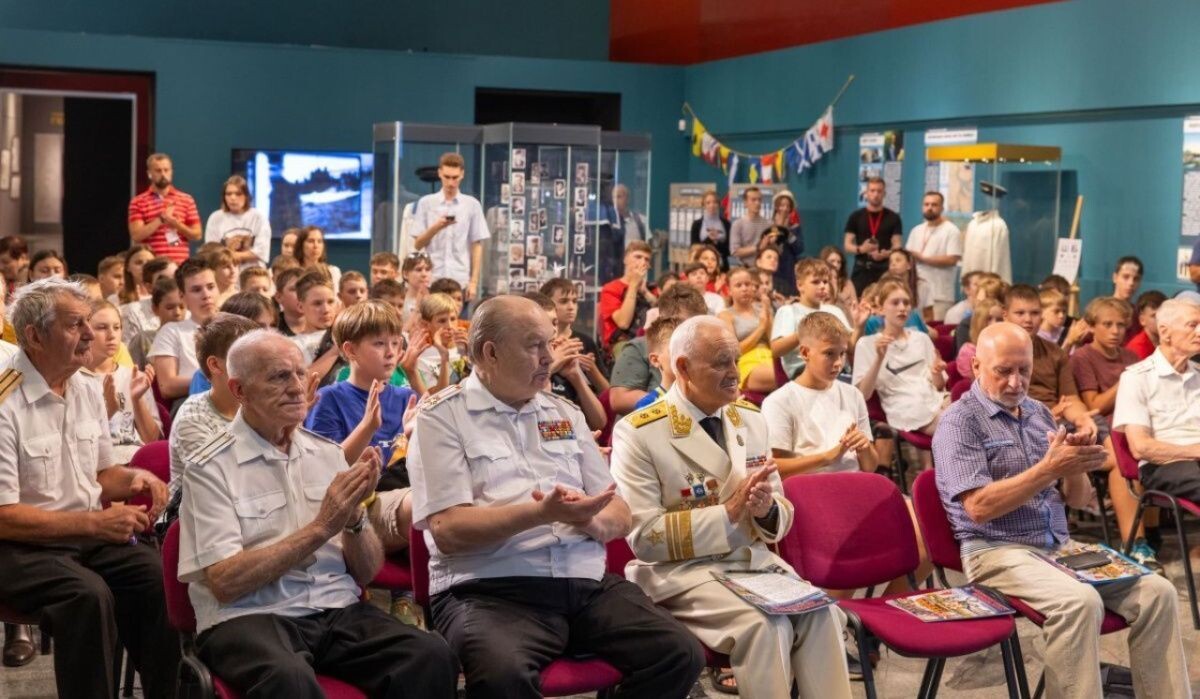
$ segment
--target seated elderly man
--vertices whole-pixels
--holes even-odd
[[[791,568],[766,547],[784,537],[792,522],[792,507],[782,494],[782,484],[771,459],[766,423],[754,405],[738,401],[738,341],[726,324],[712,316],[687,319],[672,335],[669,349],[677,379],[663,399],[623,419],[615,428],[612,458],[613,476],[631,505],[634,528],[628,539],[638,559],[629,564],[627,574],[712,649],[729,654],[740,694],[745,697],[789,697],[794,680],[802,698],[850,697],[850,688],[842,637],[842,618],[829,608],[794,616],[767,616],[713,579],[711,572],[756,570],[774,566]]]
[[[465,672],[467,697],[541,697],[539,670],[562,654],[595,654],[620,670],[625,677],[610,697],[686,697],[703,666],[703,651],[692,636],[629,581],[605,572],[605,542],[626,535],[630,526],[629,508],[616,492],[606,465],[578,408],[548,392],[551,340],[555,332],[545,312],[533,300],[502,295],[483,302],[473,316],[468,345],[475,372],[468,379],[433,396],[423,405],[408,453],[415,527],[428,531],[433,622],[459,656]]]
[[[1035,359],[1030,338],[1020,326],[1005,322],[988,327],[980,335],[973,365],[978,379],[967,394],[944,413],[933,440],[938,489],[959,542],[967,578],[1024,600],[1048,618],[1044,626],[1046,687],[1048,697],[1102,697],[1098,633],[1106,606],[1130,622],[1130,659],[1137,696],[1178,697],[1191,696],[1178,620],[1176,592],[1170,582],[1156,574],[1096,587],[1081,583],[1029,552],[1049,552],[1069,542],[1063,500],[1075,508],[1087,502],[1092,491],[1086,473],[1102,466],[1106,452],[1086,434],[1067,435],[1044,405],[1027,394]],[[1054,487],[1061,479],[1063,496]]]
[[[1114,411],[1114,425],[1126,433],[1131,451],[1141,462],[1139,478],[1145,487],[1200,503],[1200,366],[1190,358],[1200,353],[1200,305],[1187,300],[1175,299],[1163,302],[1157,314],[1160,343],[1156,351],[1148,358],[1127,368],[1121,376]]]
[[[20,350],[0,375],[0,572],[0,600],[17,611],[37,617],[54,634],[57,695],[90,699],[111,694],[118,635],[140,673],[147,697],[173,697],[180,642],[166,621],[160,557],[153,546],[139,539],[167,501],[167,486],[149,472],[114,463],[107,414],[98,384],[76,373],[88,362],[94,337],[88,323],[90,299],[82,284],[47,278],[19,289],[12,314]],[[118,504],[135,495],[150,495],[152,507]],[[102,510],[103,500],[115,503]]]
[[[299,427],[307,412],[305,359],[290,340],[273,331],[255,330],[234,341],[225,360],[230,389],[241,407],[228,429],[188,457],[182,484],[179,580],[190,583],[189,594],[196,611],[199,655],[215,674],[246,697],[323,697],[315,674],[331,675],[356,686],[372,697],[454,697],[457,674],[456,660],[441,638],[404,625],[360,598],[360,587],[370,581],[383,563],[382,546],[364,512],[380,474],[379,452],[371,448],[349,468],[339,445]]]

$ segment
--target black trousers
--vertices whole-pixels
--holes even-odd
[[[562,655],[595,654],[621,671],[625,678],[612,697],[685,698],[704,666],[704,652],[697,639],[667,612],[653,603],[637,586],[617,576],[607,575],[600,581],[576,578],[511,577],[474,581],[457,586],[432,598],[434,623],[461,660],[465,672],[467,698],[476,699],[540,698],[540,669]]]
[[[53,633],[55,644],[54,663],[58,697],[94,699],[112,694],[114,665],[120,642],[129,652],[132,663],[141,675],[146,697],[154,699],[173,697],[180,654],[179,636],[168,625],[162,585],[163,576],[159,552],[149,543],[117,545],[92,540],[42,545],[0,542],[0,596],[15,610],[41,616],[41,623]]]
[[[458,674],[458,664],[447,644],[439,637],[405,625],[368,603],[359,602],[343,609],[334,609],[303,617],[287,617],[270,614],[255,614],[224,621],[198,636],[198,654],[210,670],[246,698],[299,699],[323,699],[324,695],[316,680],[316,673],[331,676],[356,686],[374,699],[454,699]]]
[[[1146,464],[1141,466],[1139,477],[1144,487],[1148,489],[1159,490],[1175,496],[1187,499],[1200,504],[1200,462],[1194,461],[1175,462],[1161,465],[1155,464]]]

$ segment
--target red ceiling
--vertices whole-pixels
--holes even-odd
[[[1058,0],[956,0],[952,2],[929,0],[610,0],[610,59],[616,61],[684,65],[774,50],[973,14],[1053,2]]]

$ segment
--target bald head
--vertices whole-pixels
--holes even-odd
[[[286,442],[286,437],[303,422],[308,410],[306,395],[308,363],[300,349],[289,339],[272,330],[259,329],[250,332],[236,340],[228,351],[226,362],[230,392],[241,405],[241,414],[248,425],[269,441],[278,445]]]
[[[264,368],[266,359],[273,355],[286,355],[290,357],[302,357],[299,348],[290,340],[273,330],[259,329],[250,332],[239,338],[231,345],[227,355],[226,364],[229,377],[244,380]]]
[[[550,380],[550,341],[554,337],[555,329],[546,312],[533,300],[513,295],[492,297],[481,304],[474,313],[468,339],[469,350],[476,378],[497,398],[513,407],[519,407],[547,388]]]
[[[517,330],[532,317],[536,316],[542,320],[546,320],[546,313],[533,301],[518,295],[499,295],[491,298],[481,303],[472,316],[468,339],[468,351],[472,362],[479,363],[484,356],[484,347],[486,343],[502,344],[511,330]]]
[[[976,355],[973,361],[973,368],[983,391],[993,400],[1011,409],[1015,409],[1027,395],[1033,364],[1033,350],[1031,336],[1020,326],[1007,321],[986,327],[979,335]]]

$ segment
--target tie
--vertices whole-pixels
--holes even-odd
[[[700,419],[700,425],[702,428],[719,447],[724,448],[722,437],[721,439],[722,426],[720,418],[711,416]]]

